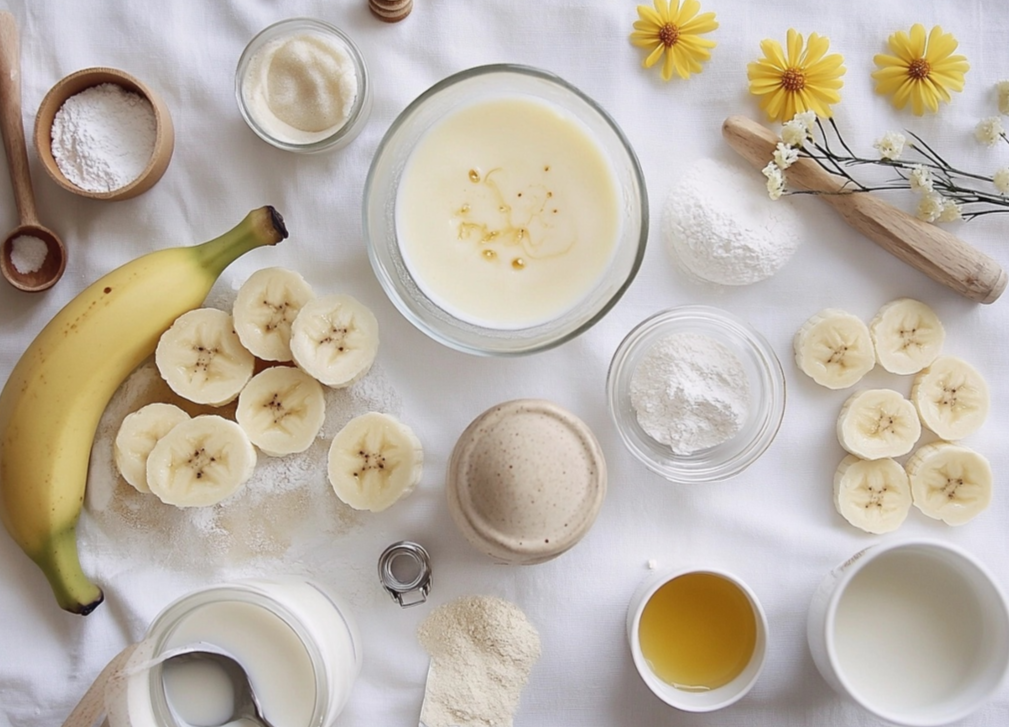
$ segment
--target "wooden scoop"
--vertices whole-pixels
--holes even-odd
[[[785,171],[789,185],[795,188],[823,193],[818,197],[832,206],[849,225],[906,263],[967,298],[986,304],[994,302],[1002,293],[1009,281],[1009,277],[997,262],[941,228],[918,219],[890,205],[870,193],[843,193],[844,179],[823,169],[813,159],[801,158]],[[779,138],[771,131],[757,122],[742,116],[730,116],[722,125],[723,136],[732,148],[754,166],[762,169],[771,159]]]

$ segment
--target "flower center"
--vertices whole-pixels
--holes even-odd
[[[912,61],[908,68],[908,73],[912,79],[921,80],[928,77],[931,69],[929,62],[924,58],[919,58]]]
[[[783,72],[781,79],[781,86],[788,91],[795,92],[804,89],[806,81],[804,72],[800,68],[790,67]]]
[[[658,36],[660,40],[666,48],[672,47],[678,40],[680,36],[680,30],[675,24],[667,23],[659,29]]]

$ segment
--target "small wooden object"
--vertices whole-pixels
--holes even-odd
[[[0,124],[19,221],[19,225],[0,244],[0,271],[12,286],[24,292],[40,292],[53,286],[63,274],[66,264],[66,253],[63,243],[55,233],[40,224],[34,198],[22,118],[20,67],[20,46],[17,26],[12,14],[0,11]],[[32,272],[20,272],[14,264],[14,241],[23,235],[41,239],[46,244],[46,255],[40,268]]]
[[[998,262],[939,227],[916,218],[890,205],[876,196],[866,193],[847,193],[843,191],[844,179],[825,170],[812,159],[801,158],[784,172],[791,187],[822,193],[819,198],[833,207],[849,225],[903,261],[965,297],[984,304],[992,303],[1001,295],[1009,279]],[[722,125],[723,136],[730,146],[755,167],[762,169],[771,159],[779,138],[758,122],[742,116],[731,116]]]
[[[111,660],[100,673],[77,705],[64,722],[62,727],[95,727],[106,716],[105,699],[105,688],[110,678],[124,667],[138,645],[130,644]]]
[[[369,0],[369,8],[374,15],[384,22],[391,23],[399,22],[407,17],[412,10],[413,0]]]

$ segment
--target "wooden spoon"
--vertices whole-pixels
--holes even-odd
[[[914,268],[969,299],[986,304],[994,302],[1006,287],[1009,277],[996,261],[939,227],[916,218],[867,193],[844,193],[844,179],[825,170],[812,159],[801,158],[784,172],[791,187],[823,193],[817,196],[832,206],[850,226]],[[757,168],[763,168],[771,159],[779,138],[761,124],[743,116],[731,116],[722,124],[723,137],[733,149]]]
[[[130,644],[112,659],[100,673],[77,705],[63,723],[63,727],[94,727],[106,716],[105,695],[106,686],[110,678],[124,668],[135,650],[140,645],[136,644]]]
[[[0,12],[0,125],[20,224],[3,241],[0,251],[0,271],[14,287],[27,292],[39,292],[52,287],[63,274],[66,264],[65,246],[55,233],[40,224],[35,205],[21,113],[20,46],[15,19],[8,11]],[[21,272],[15,264],[15,240],[21,237],[33,237],[45,243],[46,254],[38,270]]]

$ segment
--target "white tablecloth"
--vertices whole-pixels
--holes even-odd
[[[30,153],[41,218],[65,238],[70,256],[65,278],[48,293],[29,295],[0,284],[0,381],[5,380],[24,348],[58,309],[90,281],[143,252],[213,238],[261,204],[274,204],[290,223],[291,240],[244,257],[223,274],[226,287],[271,264],[301,271],[317,291],[350,293],[375,310],[383,329],[379,369],[402,398],[402,414],[424,441],[427,458],[423,484],[410,500],[362,522],[313,560],[310,575],[344,592],[355,609],[363,633],[364,669],[338,725],[416,725],[428,659],[414,638],[416,626],[433,606],[469,593],[495,594],[518,603],[541,632],[544,647],[515,719],[523,727],[614,725],[870,725],[878,722],[831,691],[816,671],[805,645],[805,611],[814,587],[830,568],[867,544],[904,536],[930,536],[961,545],[990,567],[1003,586],[1009,586],[1009,497],[1004,488],[1009,465],[1009,353],[999,336],[1009,330],[1009,301],[980,307],[943,288],[853,232],[816,199],[797,200],[807,224],[804,246],[777,276],[746,288],[718,288],[689,281],[674,267],[659,234],[663,199],[691,162],[703,156],[733,159],[720,137],[719,124],[732,113],[758,114],[755,100],[747,94],[746,64],[758,57],[761,38],[783,39],[788,28],[825,34],[848,66],[837,117],[849,143],[864,151],[888,129],[912,128],[966,168],[990,172],[1009,163],[1009,147],[982,148],[972,137],[977,119],[995,114],[994,83],[1009,76],[1009,5],[978,0],[949,3],[704,0],[720,21],[712,61],[690,81],[663,83],[627,39],[636,16],[633,0],[419,0],[407,21],[389,26],[370,16],[365,0],[318,0],[131,3],[9,0],[22,34],[24,121],[30,127],[45,91],[62,76],[89,65],[124,68],[163,93],[178,132],[174,158],[162,182],[137,199],[116,204],[84,200],[55,187]],[[388,302],[371,271],[361,233],[361,193],[371,156],[393,118],[424,89],[452,72],[490,62],[518,62],[554,71],[599,101],[621,125],[641,158],[652,205],[650,245],[638,277],[619,304],[594,329],[555,350],[512,360],[480,359],[448,350],[411,327]],[[831,506],[832,473],[843,454],[833,433],[835,415],[847,393],[824,391],[795,369],[790,338],[806,317],[825,306],[843,307],[867,319],[886,301],[902,295],[916,296],[936,309],[948,329],[946,350],[971,361],[993,386],[990,420],[967,442],[990,458],[997,479],[994,503],[979,519],[955,530],[913,513],[897,534],[878,539],[852,529]],[[638,321],[664,308],[687,303],[712,304],[745,317],[769,339],[784,364],[789,396],[781,432],[767,453],[742,475],[723,483],[692,487],[671,484],[649,472],[623,448],[607,411],[603,386],[610,357],[621,339]],[[484,408],[514,397],[547,397],[573,410],[595,430],[611,471],[609,494],[595,527],[575,549],[548,564],[522,568],[495,566],[468,545],[450,521],[442,492],[446,460],[459,433]],[[209,581],[207,577],[166,569],[144,556],[103,564],[101,553],[84,553],[85,566],[103,579],[107,602],[85,619],[59,611],[42,576],[6,535],[0,535],[0,725],[38,727],[60,723],[108,659],[142,632],[167,602]],[[653,558],[661,566],[697,560],[735,571],[761,598],[771,624],[767,667],[753,691],[739,704],[713,715],[682,715],[655,698],[635,673],[624,636],[625,605]],[[327,156],[295,156],[264,145],[242,122],[233,97],[234,68],[245,43],[266,24],[302,14],[342,26],[361,48],[371,69],[375,93],[372,119],[351,147]],[[873,94],[872,56],[885,51],[888,34],[916,22],[953,31],[971,63],[964,92],[935,116],[918,119]],[[436,579],[430,604],[402,612],[377,586],[374,561],[384,545],[404,537],[424,543],[432,554]],[[1004,217],[952,226],[964,238],[1009,266]],[[1009,725],[1009,687],[1003,686],[992,702],[962,724]],[[7,177],[0,181],[0,229],[16,224]],[[909,379],[873,372],[867,383],[909,389]]]

